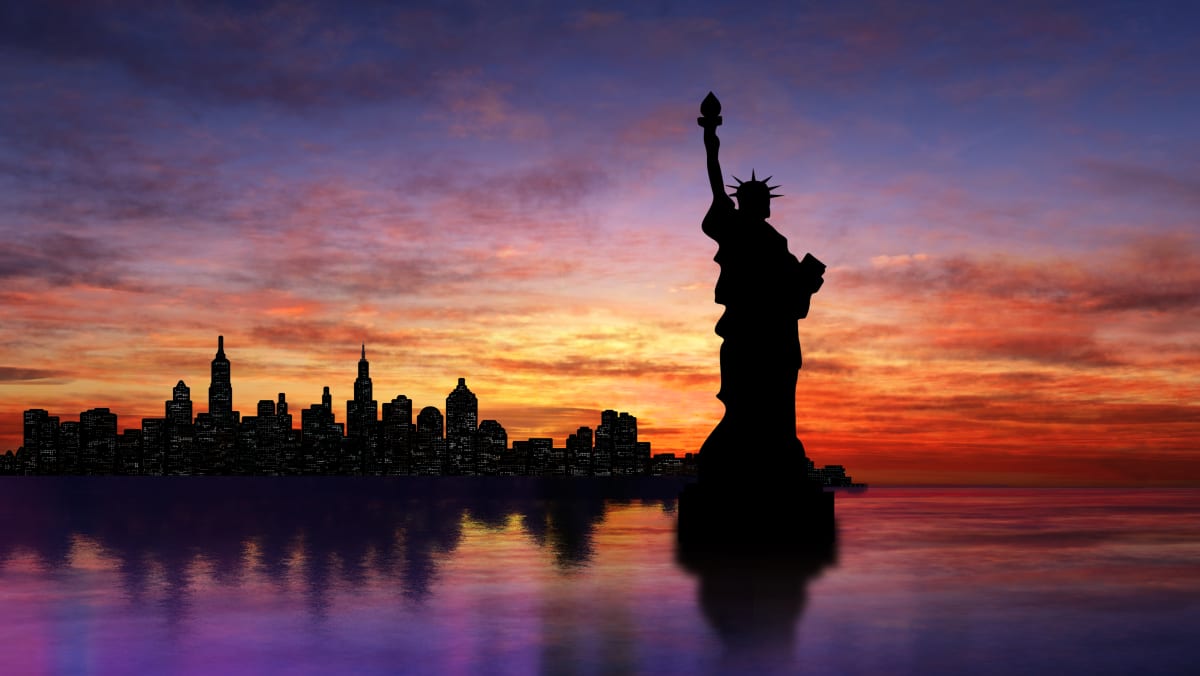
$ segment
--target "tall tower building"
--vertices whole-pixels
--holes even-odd
[[[613,475],[634,475],[643,473],[644,468],[638,466],[637,459],[637,418],[626,412],[621,412],[615,420],[612,429],[613,455]]]
[[[275,412],[275,401],[270,399],[260,399],[257,403],[255,416],[243,420],[243,428],[253,436],[253,443],[243,444],[243,448],[251,452],[253,471],[256,474],[275,476],[279,474],[278,453]]]
[[[377,403],[372,397],[372,383],[369,373],[369,364],[365,355],[365,345],[363,343],[361,357],[358,363],[358,374],[354,384],[354,399],[347,401],[347,430],[346,454],[342,469],[346,474],[361,474],[373,463],[378,445],[377,422]]]
[[[478,413],[477,397],[465,386],[465,378],[459,378],[456,388],[446,397],[446,439],[450,465],[449,470],[452,474],[473,475],[478,473],[475,444]]]
[[[616,473],[616,468],[614,467],[615,445],[614,435],[618,417],[616,410],[604,410],[601,414],[601,422],[594,431],[594,442],[592,458],[593,462],[593,475],[598,476],[608,476]]]
[[[232,425],[232,392],[230,362],[226,357],[223,347],[223,336],[218,336],[218,349],[214,358],[211,363],[211,377],[208,395],[208,412],[217,424]]]
[[[181,379],[172,390],[172,399],[165,402],[165,437],[164,474],[173,475],[191,474],[193,470],[194,430],[192,419],[192,402],[190,398],[190,389]]]
[[[347,436],[354,438],[365,438],[371,428],[377,420],[377,403],[373,398],[373,387],[369,372],[369,363],[365,355],[365,343],[362,347],[361,357],[358,363],[358,373],[354,385],[354,398],[347,401]]]
[[[232,410],[232,392],[230,363],[224,352],[223,336],[218,336],[218,349],[211,363],[211,374],[208,392],[208,411],[195,416],[195,466],[191,469],[198,474],[219,474],[233,471],[236,452],[236,437],[240,416],[239,412]]]

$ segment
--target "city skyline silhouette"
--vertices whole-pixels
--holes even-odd
[[[41,409],[26,410],[23,455],[19,462],[11,451],[5,455],[9,473],[197,475],[218,474],[286,475],[311,474],[462,476],[487,475],[570,475],[573,468],[579,475],[626,476],[650,474],[650,443],[637,441],[637,420],[626,412],[604,411],[595,435],[600,457],[593,463],[593,429],[582,426],[568,437],[565,458],[561,446],[556,457],[552,438],[515,439],[510,450],[505,429],[494,419],[478,420],[478,401],[461,376],[445,401],[445,414],[435,406],[421,407],[414,422],[414,402],[401,393],[380,407],[374,396],[365,342],[361,345],[352,399],[346,400],[342,422],[337,422],[330,386],[324,386],[320,402],[301,410],[300,427],[295,427],[284,392],[275,400],[260,400],[251,416],[234,409],[231,367],[221,335],[211,364],[207,412],[193,414],[192,390],[183,379],[177,382],[160,418],[143,418],[139,426],[118,432],[118,416],[105,407],[84,410],[78,422],[62,421]]]
[[[258,402],[252,415],[243,416],[234,406],[231,362],[221,335],[211,362],[206,412],[193,412],[192,388],[183,380],[176,381],[161,417],[142,418],[138,427],[120,426],[118,413],[101,406],[82,411],[77,422],[43,409],[25,410],[23,446],[0,453],[0,473],[44,475],[223,475],[516,476],[696,476],[697,455],[652,454],[651,442],[638,440],[638,419],[627,412],[608,409],[599,412],[600,423],[594,428],[582,424],[557,446],[553,437],[510,438],[498,420],[478,418],[478,401],[462,376],[445,400],[445,410],[429,405],[414,411],[415,403],[402,393],[381,404],[375,399],[366,345],[361,343],[352,399],[346,400],[341,423],[334,408],[331,386],[324,386],[320,402],[301,410],[298,427],[285,393]],[[858,486],[838,463],[818,468],[810,461],[803,476],[828,486]]]

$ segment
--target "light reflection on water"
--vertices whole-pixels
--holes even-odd
[[[6,647],[0,654],[4,674],[107,673],[734,673],[746,671],[800,673],[1190,673],[1200,658],[1193,636],[1200,619],[1200,491],[881,489],[838,497],[838,546],[828,559],[681,561],[674,542],[676,483],[326,479],[223,479],[13,478],[0,481],[0,607]]]

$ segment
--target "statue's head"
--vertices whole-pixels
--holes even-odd
[[[743,181],[733,176],[738,185],[726,186],[735,189],[731,196],[737,198],[738,210],[752,217],[766,218],[770,217],[770,200],[783,195],[772,194],[771,191],[781,186],[768,186],[769,176],[763,180],[757,180],[753,169],[750,181]]]

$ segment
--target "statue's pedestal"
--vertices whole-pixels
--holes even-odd
[[[702,481],[685,487],[679,498],[677,536],[681,550],[717,552],[740,551],[763,554],[808,551],[828,546],[835,538],[834,511],[834,493],[825,491],[822,486],[805,482],[760,482],[742,485]]]

